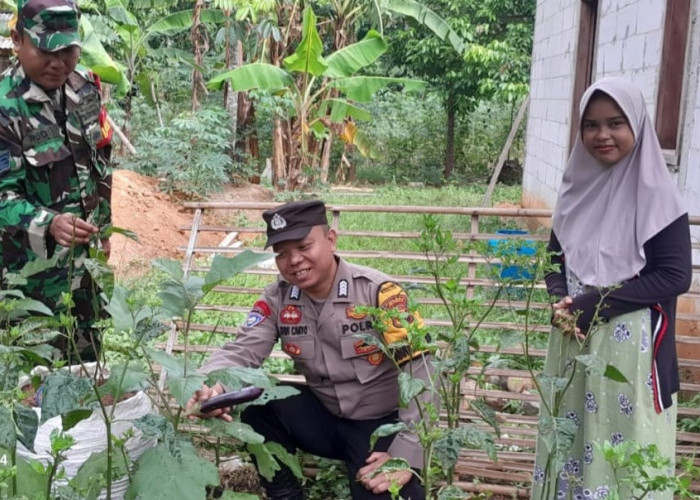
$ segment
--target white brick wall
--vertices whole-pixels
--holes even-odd
[[[569,124],[581,0],[538,0],[531,77],[531,100],[527,127],[523,187],[525,200],[535,199],[550,207],[554,205],[568,154]],[[594,80],[606,76],[621,76],[634,81],[644,92],[649,113],[655,117],[666,2],[659,0],[601,0],[599,5],[597,35],[594,59]],[[686,80],[686,105],[681,152],[680,173],[677,178],[691,213],[700,215],[700,24],[699,20],[700,2],[694,2],[690,35],[688,73]]]
[[[575,52],[579,20],[579,0],[538,0],[537,7],[532,68],[531,69],[531,98],[526,137],[527,152],[525,161],[523,187],[524,191],[542,200],[555,200],[562,170],[567,156],[569,123],[571,106],[570,97],[573,90],[573,77],[575,61]]]

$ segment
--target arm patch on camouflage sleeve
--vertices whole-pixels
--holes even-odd
[[[0,176],[2,176],[6,173],[10,171],[10,152],[6,150],[2,150],[0,153]]]
[[[422,326],[422,319],[417,311],[412,312],[408,310],[408,296],[401,286],[393,282],[384,282],[379,286],[377,294],[377,304],[379,308],[389,311],[393,310],[400,313],[407,313],[405,317],[405,321],[410,324],[415,321],[418,325]],[[386,323],[386,328],[383,334],[383,340],[387,346],[397,343],[402,343],[407,341],[407,329],[397,317]],[[409,360],[418,356],[422,352],[412,352],[410,346],[400,346],[394,350],[394,357],[398,364],[402,364]]]

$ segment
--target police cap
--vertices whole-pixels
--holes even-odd
[[[319,200],[291,202],[266,211],[262,214],[267,226],[267,237],[266,248],[283,241],[304,239],[315,225],[328,225],[325,204]]]

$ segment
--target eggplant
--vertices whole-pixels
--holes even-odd
[[[237,391],[227,392],[211,398],[201,404],[199,411],[202,413],[208,413],[214,410],[228,407],[232,407],[240,404],[255,400],[263,394],[264,389],[253,386],[249,386]]]

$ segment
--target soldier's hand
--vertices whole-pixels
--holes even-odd
[[[55,216],[52,220],[48,231],[58,244],[65,247],[69,247],[78,244],[88,244],[91,236],[98,232],[98,228],[87,222],[79,218],[75,214],[63,213]]]
[[[106,238],[101,240],[101,244],[102,250],[107,258],[108,260],[111,254],[111,243],[109,238]]]
[[[221,384],[218,383],[211,387],[203,384],[202,389],[195,392],[193,396],[188,401],[185,408],[189,419],[193,421],[196,417],[205,418],[220,418],[228,422],[232,421],[232,417],[229,413],[231,409],[229,408],[217,409],[205,414],[199,413],[199,405],[213,397],[223,394],[225,390]]]

